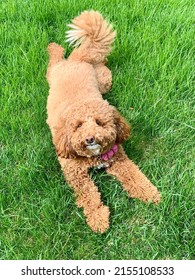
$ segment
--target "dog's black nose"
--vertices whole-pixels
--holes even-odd
[[[88,136],[85,141],[87,145],[91,145],[95,143],[95,137],[93,136]]]

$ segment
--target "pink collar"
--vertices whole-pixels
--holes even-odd
[[[114,144],[112,148],[107,152],[101,155],[101,159],[105,161],[107,161],[113,157],[118,151],[118,147],[117,144]]]

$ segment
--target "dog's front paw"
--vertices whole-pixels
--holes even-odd
[[[152,202],[156,204],[158,204],[160,202],[161,198],[161,196],[157,189],[156,189],[153,194],[152,197]]]
[[[142,200],[146,202],[151,202],[157,204],[160,202],[161,198],[161,196],[159,192],[156,187],[152,186],[151,188],[144,193],[143,192],[143,196]]]
[[[109,227],[109,217],[110,211],[109,213],[109,208],[106,206],[101,205],[99,208],[91,210],[91,212],[88,208],[88,210],[84,210],[84,214],[85,214],[87,218],[87,222],[90,227],[94,232],[98,232],[102,233],[106,232]]]
[[[161,198],[161,196],[156,187],[154,186],[150,183],[149,185],[145,185],[145,187],[139,188],[132,188],[127,190],[130,197],[135,198],[137,198],[143,201],[144,202],[151,202],[157,204],[160,202]]]

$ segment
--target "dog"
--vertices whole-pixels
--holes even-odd
[[[128,159],[121,145],[130,136],[130,126],[117,110],[102,98],[102,94],[106,93],[110,90],[112,83],[112,76],[111,72],[106,65],[107,57],[111,51],[113,42],[116,34],[111,25],[102,16],[98,11],[84,11],[69,24],[70,29],[67,33],[67,42],[74,45],[74,49],[67,59],[63,58],[64,50],[61,46],[54,43],[49,44],[48,48],[49,58],[49,62],[46,76],[50,87],[49,94],[47,101],[47,123],[51,131],[53,143],[55,147],[59,162],[63,171],[67,183],[73,187],[76,198],[76,205],[83,208],[87,223],[94,232],[105,233],[109,227],[109,218],[110,212],[108,207],[104,205],[97,187],[91,179],[88,173],[90,167],[105,168],[106,172],[116,177],[130,197],[139,199],[145,202],[150,201],[157,204],[160,200],[160,195],[157,189],[146,177],[132,161]]]

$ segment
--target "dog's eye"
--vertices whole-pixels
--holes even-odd
[[[83,123],[82,122],[78,122],[76,125],[76,129],[80,128],[81,127]]]
[[[103,126],[103,123],[99,120],[97,118],[96,123],[98,126]]]

